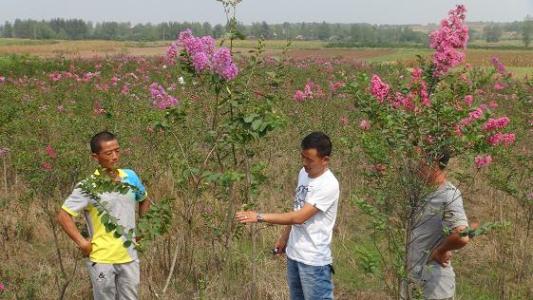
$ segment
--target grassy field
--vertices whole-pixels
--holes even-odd
[[[42,57],[83,57],[88,58],[96,56],[130,55],[135,56],[161,56],[169,45],[168,41],[145,42],[117,41],[76,41],[4,39],[0,39],[0,55],[19,54],[27,54]],[[400,62],[408,65],[415,63],[415,55],[429,56],[431,53],[430,49],[410,48],[325,48],[326,43],[319,41],[292,41],[288,51],[289,56],[298,58],[315,56],[332,58],[339,57],[373,63],[395,63]],[[520,77],[533,74],[533,51],[513,49],[509,50],[495,49],[469,49],[467,53],[467,62],[473,65],[486,67],[491,65],[490,59],[494,56],[498,57],[513,73]],[[287,45],[287,41],[269,40],[265,42],[266,54],[277,56]],[[253,40],[234,41],[235,52],[245,54],[257,46],[257,41]],[[494,46],[517,45],[518,41],[503,41],[499,43],[488,44],[482,41],[477,41],[473,44],[480,46]]]

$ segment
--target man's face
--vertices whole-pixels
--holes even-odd
[[[327,168],[329,160],[328,156],[321,157],[316,149],[312,148],[310,149],[306,149],[301,151],[301,157],[303,166],[305,170],[311,178],[316,177],[322,174],[325,169]]]
[[[437,173],[438,167],[439,166],[435,163],[430,164],[430,163],[424,160],[422,160],[419,164],[418,169],[419,175],[421,179],[425,182],[430,183],[435,177]]]
[[[93,153],[92,156],[102,167],[111,170],[115,169],[115,166],[119,160],[120,156],[120,149],[117,139],[114,140],[101,142],[100,146],[101,148],[98,153]]]

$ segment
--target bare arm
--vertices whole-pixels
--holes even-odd
[[[149,210],[151,203],[152,202],[148,199],[144,199],[143,201],[139,203],[139,216],[141,217]]]
[[[289,225],[302,224],[317,213],[319,209],[307,203],[298,211],[293,211],[285,213],[267,213],[263,214],[263,221],[272,224],[285,225]],[[244,223],[253,223],[258,222],[257,217],[258,213],[254,211],[241,211],[236,213],[236,218],[239,222]]]
[[[466,226],[459,226],[454,229],[438,247],[433,250],[431,257],[431,259],[436,261],[444,267],[448,267],[452,255],[451,251],[460,249],[467,245],[470,240],[468,236],[461,236],[460,233],[466,229]]]
[[[57,216],[57,220],[63,229],[67,234],[77,245],[85,256],[89,256],[92,250],[92,246],[91,242],[84,238],[80,233],[77,228],[71,215],[68,214],[65,210],[61,209]]]

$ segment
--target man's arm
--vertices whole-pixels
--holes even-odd
[[[298,211],[293,211],[285,213],[272,213],[262,214],[263,218],[263,222],[272,224],[285,225],[289,225],[302,224],[317,213],[319,209],[307,203]],[[236,213],[236,218],[239,222],[244,223],[254,223],[258,222],[258,213],[254,211],[241,211]]]
[[[152,202],[148,199],[144,199],[143,201],[139,203],[139,216],[141,217],[149,210],[151,203]]]
[[[467,245],[470,240],[468,236],[461,236],[460,233],[465,230],[468,226],[458,226],[448,235],[438,247],[433,250],[431,257],[432,260],[434,260],[444,267],[448,267],[452,255],[451,251],[460,249]]]
[[[92,250],[92,246],[91,242],[84,238],[80,233],[77,228],[71,215],[68,214],[65,210],[61,209],[57,216],[57,220],[63,229],[67,234],[77,245],[81,251],[85,256],[89,256]]]
[[[292,226],[288,225],[284,227],[280,236],[276,242],[274,248],[277,255],[280,255],[285,252],[286,246],[288,241]]]

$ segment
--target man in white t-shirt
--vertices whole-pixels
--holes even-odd
[[[301,155],[303,166],[299,173],[297,187],[294,200],[294,211],[286,213],[261,213],[253,211],[241,211],[236,214],[236,219],[242,223],[266,222],[273,224],[287,225],[275,245],[275,251],[279,254],[286,252],[288,265],[287,274],[291,300],[333,299],[333,285],[331,276],[333,271],[330,245],[337,212],[339,193],[339,183],[328,167],[332,146],[328,136],[320,132],[313,132],[303,139],[301,145]]]

